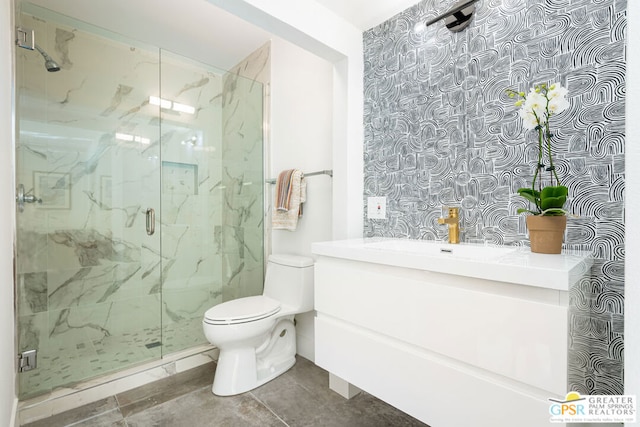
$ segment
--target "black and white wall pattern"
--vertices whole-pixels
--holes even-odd
[[[447,227],[436,224],[443,205],[460,206],[465,241],[528,246],[524,217],[515,212],[526,203],[515,194],[518,188],[529,185],[534,171],[536,134],[524,130],[512,101],[504,94],[507,87],[527,92],[535,83],[558,82],[569,89],[570,108],[552,119],[557,171],[570,192],[569,210],[580,217],[569,221],[564,247],[592,251],[597,258],[591,277],[575,287],[571,294],[570,332],[570,375],[568,389],[585,394],[623,394],[623,371],[625,70],[626,0],[479,0],[471,26],[459,33],[450,33],[441,22],[427,28],[419,25],[451,8],[453,0],[425,0],[364,34],[365,214],[367,196],[387,196],[387,221],[365,219],[364,235],[427,239],[446,239]]]

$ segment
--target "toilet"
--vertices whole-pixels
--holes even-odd
[[[220,396],[230,396],[251,390],[275,378],[285,372],[295,364],[296,338],[294,319],[295,314],[313,310],[313,259],[308,257],[281,254],[268,257],[263,295],[240,298],[220,304],[206,311],[203,321],[204,333],[208,341],[219,349],[219,356],[212,388],[213,393]]]

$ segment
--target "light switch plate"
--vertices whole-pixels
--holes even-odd
[[[368,197],[367,202],[368,200],[368,204],[367,215],[368,219],[386,219],[386,197]]]

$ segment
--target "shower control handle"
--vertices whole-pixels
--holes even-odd
[[[155,210],[152,208],[148,208],[146,211],[146,229],[147,235],[152,236],[155,232]]]

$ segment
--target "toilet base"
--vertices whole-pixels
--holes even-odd
[[[295,327],[291,319],[284,319],[278,322],[270,334],[269,340],[259,347],[220,349],[220,353],[211,392],[219,396],[229,396],[247,392],[268,382],[290,369],[295,363],[296,346]]]

